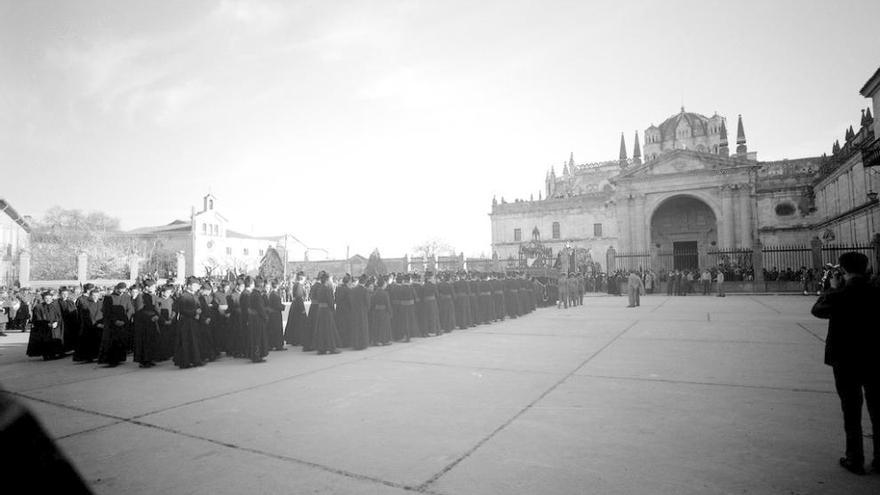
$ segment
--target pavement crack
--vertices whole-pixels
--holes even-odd
[[[518,411],[518,412],[479,441],[471,448],[420,485],[415,490],[421,493],[426,492],[429,486],[433,484],[463,461],[469,457],[481,447],[519,418],[556,389],[583,367],[618,340],[629,330],[639,322],[634,320],[633,322],[617,334],[604,345],[589,356],[576,367],[552,385],[535,399]]]
[[[749,299],[764,307],[769,309],[773,311],[777,314],[781,314],[781,311],[755,298],[756,297],[749,296]]]
[[[825,343],[825,338],[821,337],[821,335],[817,334],[801,323],[797,322],[796,324],[801,328],[818,340],[823,343]]]
[[[679,380],[659,378],[618,376],[587,374],[581,374],[577,376],[602,379],[615,380],[620,380],[644,382],[657,382],[675,384],[695,385],[751,389],[796,392],[827,394],[835,394],[836,392],[829,390],[824,390],[794,387],[780,387],[764,385],[753,385],[718,382],[709,382],[685,380]]]

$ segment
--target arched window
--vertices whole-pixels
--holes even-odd
[[[555,239],[560,239],[561,235],[560,230],[560,226],[559,222],[553,222],[552,227],[552,238]]]

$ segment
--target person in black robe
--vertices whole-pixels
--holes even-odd
[[[347,274],[342,278],[342,283],[337,286],[334,294],[335,306],[334,318],[340,342],[341,347],[351,347],[351,330],[350,301],[349,294],[351,287],[351,276]]]
[[[154,366],[156,361],[160,360],[161,353],[159,323],[160,318],[156,304],[156,286],[154,281],[150,280],[145,282],[143,292],[140,296],[139,308],[135,311],[133,325],[134,351],[133,360],[138,362],[141,368],[148,368]]]
[[[334,299],[333,290],[331,286],[332,282],[329,275],[322,271],[318,276],[318,286],[315,292],[315,299],[312,300],[312,304],[316,305],[315,328],[315,333],[313,339],[313,344],[319,355],[326,354],[335,354],[339,353],[340,342],[335,321],[334,312]]]
[[[421,288],[421,302],[424,314],[423,319],[423,335],[428,336],[435,336],[440,335],[441,331],[440,327],[438,299],[439,295],[433,272],[429,271],[425,275],[424,282]]]
[[[34,305],[31,315],[32,328],[26,351],[27,356],[33,357],[42,356],[44,360],[56,359],[64,356],[63,341],[63,319],[60,305],[55,301],[51,292],[45,290],[42,294],[42,301]]]
[[[212,313],[211,331],[215,354],[219,355],[220,352],[224,352],[230,355],[230,318],[228,297],[229,287],[229,283],[225,281],[211,294],[210,306]]]
[[[354,350],[362,350],[367,348],[370,344],[369,323],[370,296],[369,277],[362,275],[351,289],[349,293],[350,303],[350,315],[349,313],[351,336],[351,344]]]
[[[104,328],[103,317],[103,305],[101,299],[102,295],[100,289],[92,287],[88,288],[88,298],[80,303],[80,318],[82,330],[74,356],[74,361],[80,361],[88,363],[95,361],[98,357]]]
[[[176,325],[177,315],[175,311],[175,302],[172,296],[174,289],[173,285],[167,284],[161,288],[161,295],[156,299],[155,304],[159,318],[158,322],[159,334],[159,355],[156,361],[162,361],[170,359],[174,356],[175,347],[177,340],[177,336]]]
[[[391,300],[386,289],[388,280],[384,277],[380,277],[377,283],[377,286],[371,296],[370,305],[370,339],[372,344],[377,345],[390,345],[392,338],[392,309]]]
[[[307,326],[302,335],[302,348],[303,352],[310,352],[314,350],[314,338],[317,316],[317,304],[315,304],[315,300],[317,293],[320,284],[312,281],[309,290],[309,304],[307,316]]]
[[[203,360],[200,347],[200,324],[199,319],[202,311],[197,297],[197,293],[201,285],[200,281],[194,277],[189,277],[185,290],[176,300],[176,312],[179,316],[177,322],[177,339],[173,361],[175,365],[182,369],[203,365]]]
[[[216,360],[217,356],[217,352],[214,345],[213,333],[212,328],[217,312],[216,308],[212,306],[212,287],[209,283],[203,282],[200,287],[198,302],[200,310],[199,324],[200,351],[202,359],[207,362]]]
[[[303,284],[304,276],[304,272],[297,272],[295,280],[290,289],[291,295],[291,303],[289,308],[288,317],[285,327],[285,339],[288,344],[298,346],[303,344],[303,336],[308,326],[308,320],[305,308],[305,292]]]
[[[87,282],[82,288],[81,294],[75,299],[75,303],[77,314],[77,319],[79,327],[79,333],[77,337],[77,343],[74,349],[73,360],[75,362],[81,361],[80,356],[80,350],[82,347],[79,341],[83,338],[86,331],[87,323],[85,307],[90,298],[90,294],[95,285]]]
[[[438,317],[441,330],[445,333],[452,331],[456,325],[455,293],[453,285],[448,274],[442,274],[439,283],[437,284],[438,304]]]
[[[265,292],[265,285],[263,279],[257,278],[254,290],[251,291],[249,299],[248,330],[249,341],[248,356],[254,363],[265,362],[269,351],[269,342],[267,328],[267,323],[269,318],[268,301]]]
[[[469,285],[462,272],[453,276],[453,287],[455,296],[454,300],[455,306],[455,319],[456,323],[460,329],[465,329],[470,327],[469,314],[470,297],[469,290]]]
[[[248,322],[250,310],[250,298],[255,286],[252,278],[246,277],[242,282],[241,286],[242,290],[239,296],[240,323],[236,339],[236,343],[234,357],[245,358],[249,357],[249,333]]]
[[[131,298],[125,293],[126,283],[118,283],[111,294],[105,295],[102,302],[102,310],[104,321],[104,325],[98,359],[98,364],[105,364],[109,367],[114,367],[127,360],[128,328],[130,324],[130,315],[134,313]]]
[[[284,306],[278,286],[278,283],[274,281],[267,282],[268,309],[267,332],[269,349],[272,351],[286,351],[284,344],[284,339],[283,316]]]
[[[64,287],[60,289],[60,298],[58,302],[62,315],[64,326],[63,344],[65,352],[74,351],[77,347],[78,338],[81,331],[77,302],[72,296],[71,292],[68,288]]]

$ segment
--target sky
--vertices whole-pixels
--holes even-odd
[[[39,218],[51,205],[108,212],[129,229],[185,219],[206,193],[212,193],[233,230],[256,235],[289,234],[336,257],[379,249],[384,256],[400,256],[427,239],[439,239],[467,255],[490,254],[491,198],[536,198],[551,165],[558,169],[571,152],[578,163],[617,159],[621,131],[631,152],[634,134],[685,109],[707,115],[717,112],[733,122],[742,113],[749,148],[761,161],[821,155],[851,125],[858,128],[860,111],[870,103],[857,92],[880,64],[880,1],[808,1],[343,1],[202,0],[145,2],[140,0],[74,1],[0,0],[0,194],[21,213]]]

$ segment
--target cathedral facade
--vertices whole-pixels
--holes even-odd
[[[681,251],[704,253],[721,250],[752,249],[757,241],[765,245],[807,245],[821,233],[816,231],[830,215],[816,200],[817,192],[824,203],[826,194],[819,186],[834,157],[821,156],[773,161],[759,161],[755,152],[748,149],[742,116],[737,117],[735,141],[728,141],[728,120],[717,114],[709,117],[682,110],[645,130],[643,143],[636,132],[631,156],[622,135],[618,160],[595,163],[576,163],[573,156],[563,163],[560,175],[554,166],[547,172],[544,187],[537,200],[493,201],[491,214],[493,254],[501,261],[522,258],[522,244],[536,241],[556,252],[567,247],[587,250],[594,261],[604,264],[606,253],[611,246],[619,253],[675,253]],[[867,215],[861,237],[868,238],[876,232],[880,219]],[[873,140],[873,120],[862,118],[864,134]],[[700,265],[710,258],[699,256]]]

